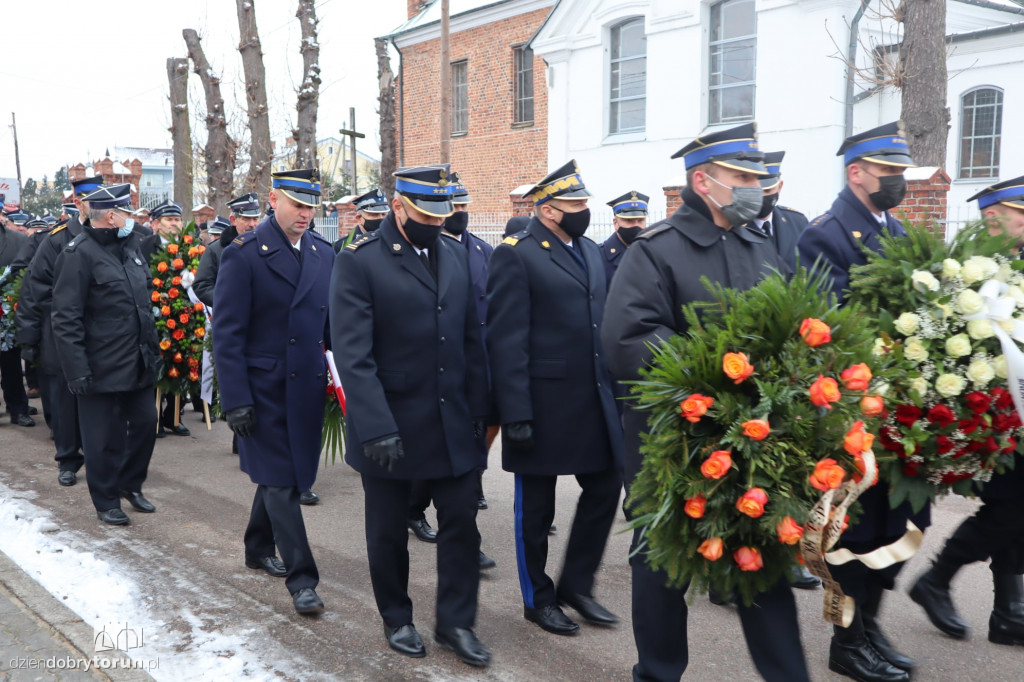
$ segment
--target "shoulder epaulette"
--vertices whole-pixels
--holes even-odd
[[[51,235],[56,234],[60,232],[65,229],[66,229],[67,225],[65,222],[64,224],[60,224],[54,227],[50,233]]]
[[[237,236],[232,242],[234,244],[241,245],[245,245],[246,243],[255,242],[255,233],[252,231],[250,231]]]
[[[647,239],[668,229],[672,225],[667,219],[656,223],[648,227],[637,235],[636,239]]]
[[[790,207],[778,205],[777,208],[784,211],[801,215],[805,215],[800,211],[796,209]]]
[[[350,250],[354,251],[363,246],[379,238],[379,231],[373,231],[360,236],[344,247],[344,250]]]
[[[810,226],[817,226],[819,225],[830,217],[831,217],[830,213],[826,212],[817,217],[810,222]]]
[[[74,251],[82,240],[85,233],[84,232],[73,238],[64,248],[65,252],[70,252]]]
[[[516,246],[519,242],[525,239],[531,235],[526,229],[517,233],[508,236],[503,239],[502,243],[507,244],[512,246]]]

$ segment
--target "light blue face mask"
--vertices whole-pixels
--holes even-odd
[[[124,226],[117,229],[117,237],[120,239],[124,239],[128,237],[132,232],[134,227],[134,219],[128,217]]]

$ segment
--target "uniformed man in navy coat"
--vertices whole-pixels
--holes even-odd
[[[370,232],[374,231],[380,227],[384,217],[389,211],[386,197],[379,188],[375,188],[352,200],[356,213],[356,224],[346,236],[340,238],[334,242],[334,248],[336,252]]]
[[[214,349],[222,409],[238,440],[241,467],[257,486],[244,539],[246,566],[284,577],[297,612],[316,615],[325,608],[315,591],[320,577],[307,538],[299,501],[300,490],[309,490],[315,480],[319,459],[327,381],[324,351],[327,327],[328,285],[335,255],[330,242],[308,229],[320,200],[320,184],[316,169],[273,172],[270,202],[276,213],[251,231],[237,237],[223,252],[214,292]],[[275,544],[282,558],[275,557]]]
[[[944,633],[957,639],[967,639],[968,627],[956,610],[950,594],[950,583],[960,568],[968,564],[989,559],[994,589],[994,605],[990,616],[988,638],[993,643],[1024,646],[1024,516],[1018,511],[1024,495],[1024,456],[1017,454],[1014,469],[995,476],[983,486],[979,495],[984,503],[976,512],[963,521],[941,549],[931,568],[918,579],[910,590],[910,597],[923,607],[932,623]],[[987,187],[973,196],[983,216],[991,222],[993,232],[1001,231],[1017,239],[1017,254],[1024,245],[1024,175]],[[1007,393],[1003,400],[1011,399]]]
[[[866,263],[865,248],[877,251],[880,247],[879,238],[885,232],[897,236],[905,236],[905,228],[888,212],[902,202],[906,189],[905,170],[914,166],[899,122],[893,122],[846,138],[836,155],[844,158],[847,182],[828,212],[814,219],[803,232],[798,242],[800,261],[810,267],[816,263],[828,273],[831,290],[842,303],[849,287],[849,271],[852,266]],[[895,682],[908,679],[915,662],[896,649],[881,630],[878,618],[883,592],[894,588],[896,576],[905,562],[895,562],[875,569],[858,559],[830,567],[831,573],[858,607],[850,628],[835,626],[829,657],[830,669],[858,679]],[[856,523],[844,532],[840,540],[841,546],[858,556],[869,555],[898,541],[907,533],[922,530],[930,524],[930,507],[914,515],[907,501],[895,509],[890,508],[886,486],[878,485],[868,489],[858,500],[863,510]]]
[[[619,620],[593,598],[595,578],[618,507],[622,486],[622,430],[600,337],[606,294],[606,276],[599,246],[583,236],[590,222],[587,200],[591,197],[573,160],[544,178],[529,193],[537,208],[526,229],[505,239],[491,257],[488,285],[487,344],[493,389],[502,426],[502,468],[515,474],[515,542],[525,617],[547,631],[562,635],[575,635],[580,627],[561,610],[560,603],[570,606],[591,624],[609,626]],[[547,575],[548,532],[554,517],[557,477],[574,474],[582,490],[574,518],[558,585]]]
[[[765,153],[765,169],[770,174],[759,179],[763,192],[761,211],[751,224],[768,237],[787,265],[790,272],[795,272],[798,239],[809,222],[802,212],[777,204],[784,184],[781,175],[781,163],[785,155],[784,151]],[[804,267],[810,267],[811,263],[804,263]]]
[[[613,209],[613,225],[615,229],[612,235],[600,245],[604,260],[607,284],[610,285],[613,276],[626,250],[647,226],[649,196],[633,190],[607,203]]]
[[[486,371],[481,333],[467,259],[460,246],[440,236],[444,218],[452,213],[450,170],[448,164],[397,170],[392,210],[379,229],[346,246],[338,256],[331,283],[331,326],[333,345],[345,352],[336,359],[347,396],[347,462],[361,474],[364,493],[367,551],[373,589],[389,646],[405,656],[420,657],[427,653],[413,622],[413,605],[408,593],[409,563],[406,517],[412,481],[424,481],[438,511],[436,641],[470,665],[487,666],[491,655],[473,632],[477,608],[480,536],[476,524],[476,473],[482,460],[488,403]]]

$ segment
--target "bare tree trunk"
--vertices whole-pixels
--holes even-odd
[[[396,133],[395,110],[395,81],[390,65],[386,40],[382,38],[375,38],[375,46],[378,64],[379,91],[378,104],[381,160],[379,173],[382,190],[389,199],[394,195],[394,178],[393,173],[396,169]]]
[[[236,157],[236,143],[228,134],[223,100],[220,89],[220,79],[215,75],[206,58],[196,31],[192,29],[183,29],[183,36],[194,66],[194,72],[199,75],[204,87],[207,108],[206,123],[208,134],[205,153],[208,193],[207,201],[218,215],[227,215],[227,203],[232,197],[234,190],[234,173]]]
[[[236,0],[236,5],[240,36],[239,51],[242,57],[251,142],[250,163],[245,190],[258,193],[264,206],[269,190],[273,157],[270,134],[265,75],[261,46],[257,30],[253,0]]]
[[[175,200],[183,204],[183,220],[186,225],[191,219],[193,166],[191,138],[187,94],[188,58],[168,58],[167,63],[167,70],[169,81],[171,112],[171,125],[174,165],[173,191]]]
[[[903,24],[903,41],[899,49],[902,96],[902,118],[912,156],[919,165],[944,167],[946,163],[946,149],[950,117],[947,105],[947,69],[945,36],[946,0],[903,0],[897,13]]]
[[[452,105],[450,51],[450,23],[449,0],[441,0],[440,63],[440,115],[439,163],[450,163],[450,150],[452,115]]]
[[[316,130],[318,107],[318,92],[321,81],[319,63],[319,45],[317,41],[317,20],[315,11],[314,0],[299,0],[297,15],[300,25],[302,39],[301,46],[304,74],[297,96],[297,128],[292,132],[296,143],[296,163],[299,168],[318,168]]]

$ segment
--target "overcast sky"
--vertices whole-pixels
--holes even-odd
[[[96,160],[114,146],[171,147],[166,59],[187,56],[181,30],[191,27],[199,32],[208,61],[222,77],[222,93],[234,131],[245,127],[245,103],[240,97],[241,67],[235,0],[101,0],[92,3],[79,0],[2,0],[0,18],[0,177],[17,177],[10,114],[15,114],[23,180],[51,176],[63,165]],[[406,19],[406,0],[317,0],[321,76],[318,137],[338,136],[338,128],[347,127],[350,106],[356,107],[357,128],[368,135],[359,149],[379,156],[376,107],[378,86],[373,37],[386,34]],[[295,90],[303,74],[296,0],[249,0],[254,2],[266,70],[272,138],[281,142],[295,123]],[[204,103],[199,76],[189,71],[190,101]],[[398,62],[393,56],[392,68],[397,74]]]

